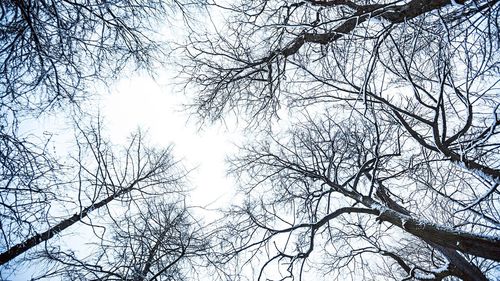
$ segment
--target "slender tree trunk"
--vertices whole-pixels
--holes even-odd
[[[6,251],[0,254],[0,266],[12,260],[23,253],[36,246],[43,242],[47,241],[62,231],[67,228],[86,217],[94,210],[104,206],[112,201],[116,198],[121,196],[131,191],[135,184],[139,181],[136,181],[128,187],[102,200],[97,203],[92,205],[85,208],[80,212],[64,220],[42,233],[37,234],[18,244],[13,246]]]

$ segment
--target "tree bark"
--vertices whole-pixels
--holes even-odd
[[[431,241],[426,239],[422,239],[432,247],[442,253],[448,260],[450,264],[449,270],[452,274],[465,280],[478,281],[486,281],[488,280],[478,267],[473,264],[469,262],[459,253],[455,250],[446,248]],[[376,196],[385,204],[390,208],[399,212],[405,215],[410,216],[411,214],[408,210],[390,198],[386,191],[386,188],[380,180],[376,180],[377,185]],[[364,174],[371,180],[372,176],[367,173]]]
[[[405,218],[391,210],[385,210],[380,213],[379,217],[381,221],[387,221],[426,241],[430,241],[444,247],[460,251],[469,254],[497,261],[500,261],[500,241],[496,238],[476,235],[464,232],[457,231],[436,225],[409,217]]]

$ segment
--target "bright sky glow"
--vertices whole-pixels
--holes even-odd
[[[225,158],[236,151],[236,144],[241,142],[242,136],[235,131],[232,132],[220,125],[206,125],[201,128],[182,106],[186,99],[181,94],[175,93],[171,86],[157,84],[152,78],[140,76],[120,80],[108,95],[103,95],[101,107],[102,113],[105,119],[105,126],[114,143],[123,143],[128,135],[139,127],[147,131],[149,139],[154,146],[162,147],[174,144],[174,153],[177,158],[182,160],[182,164],[191,171],[189,176],[190,184],[189,189],[193,189],[190,193],[191,205],[200,206],[212,208],[227,205],[234,192],[234,184],[230,178],[226,177],[225,166]]]

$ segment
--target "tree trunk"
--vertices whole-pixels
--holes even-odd
[[[486,281],[488,280],[478,267],[473,264],[469,262],[459,253],[455,250],[446,248],[431,241],[426,239],[422,239],[429,245],[443,254],[448,260],[450,264],[450,268],[449,269],[452,274],[465,280],[478,281]],[[378,187],[376,191],[376,196],[390,208],[410,217],[411,213],[392,199],[386,192],[386,188],[380,180],[376,180]],[[367,173],[364,174],[371,180],[372,176]]]
[[[43,242],[47,241],[60,232],[86,217],[94,210],[104,206],[116,198],[131,191],[137,181],[136,181],[128,187],[104,199],[97,203],[92,205],[85,208],[80,212],[62,221],[56,225],[50,228],[46,231],[42,233],[37,234],[18,244],[10,248],[6,251],[0,254],[0,266],[12,260],[23,253],[36,246]]]

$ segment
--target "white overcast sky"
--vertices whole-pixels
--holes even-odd
[[[188,102],[187,97],[175,92],[169,81],[160,83],[147,76],[137,75],[120,80],[110,89],[110,93],[101,95],[100,109],[103,116],[107,135],[111,136],[113,143],[124,142],[127,136],[139,127],[148,132],[149,141],[153,145],[163,147],[173,144],[174,148],[173,152],[186,168],[193,169],[189,175],[189,182],[191,205],[207,206],[212,208],[226,206],[231,199],[235,190],[233,181],[226,176],[225,158],[237,150],[235,144],[242,143],[242,136],[233,128],[227,128],[221,124],[215,125],[206,124],[201,128],[195,117],[190,115],[182,105]]]

